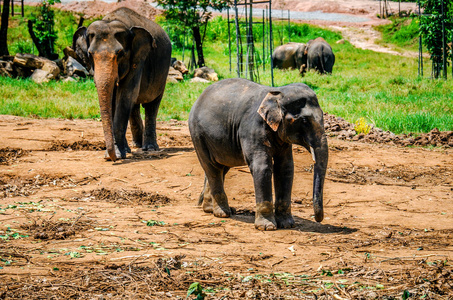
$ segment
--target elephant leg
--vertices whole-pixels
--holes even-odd
[[[202,205],[203,211],[207,213],[213,213],[213,198],[211,192],[210,186],[207,179],[206,174],[205,176],[204,187],[202,192],[200,195],[198,205]],[[226,167],[224,167],[223,178],[223,182],[224,184],[225,176],[230,168]]]
[[[203,208],[205,212],[210,212],[210,206],[212,206],[212,211],[215,217],[227,218],[231,216],[231,211],[228,202],[227,196],[224,189],[224,177],[227,171],[224,166],[215,166],[210,164],[205,166],[204,165],[208,188],[204,190]]]
[[[126,154],[130,149],[127,143],[126,136],[126,132],[129,118],[131,111],[131,107],[128,100],[123,98],[123,99],[119,98],[116,102],[115,112],[114,117],[113,128],[117,150],[119,151],[119,155],[122,159],[126,158]]]
[[[157,143],[156,136],[156,120],[159,107],[161,100],[163,95],[161,95],[152,102],[143,104],[143,106],[145,109],[145,126],[144,139],[142,149],[146,151],[148,150],[155,151],[159,150],[159,147]]]
[[[249,167],[253,177],[255,192],[256,204],[255,227],[260,230],[277,230],[277,225],[274,214],[274,209],[272,199],[272,160],[266,153],[255,153],[255,159],[249,161]]]
[[[209,185],[207,179],[206,175],[205,174],[204,186],[199,198],[198,205],[202,205],[203,211],[207,213],[213,213],[212,198],[212,197]]]
[[[143,140],[143,122],[140,113],[140,104],[137,104],[133,106],[130,117],[129,121],[130,121],[132,135],[133,137],[133,146],[137,148],[142,148]]]
[[[273,168],[274,174],[275,206],[275,217],[278,228],[291,228],[295,226],[295,222],[291,213],[291,194],[294,172],[294,167],[291,146],[283,152],[278,155],[280,156],[274,157],[274,163]]]

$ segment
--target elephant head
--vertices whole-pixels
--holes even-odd
[[[315,161],[314,169],[313,190],[313,204],[315,216],[315,220],[320,223],[323,219],[323,191],[324,181],[326,174],[328,159],[328,148],[327,139],[324,131],[323,112],[318,103],[316,95],[303,84],[297,84],[304,88],[292,89],[286,93],[279,91],[273,91],[269,92],[262,102],[258,111],[261,116],[282,141],[288,143],[301,145],[311,152],[313,160]]]
[[[156,44],[152,36],[146,29],[139,27],[128,27],[123,23],[119,21],[108,21],[100,20],[92,23],[88,28],[82,27],[77,30],[73,37],[73,48],[81,60],[93,72],[99,100],[101,116],[107,151],[111,160],[115,161],[117,158],[115,151],[115,144],[113,130],[113,121],[117,95],[121,92],[121,83],[130,80],[139,80],[147,55]],[[132,93],[138,93],[138,91],[132,91]]]

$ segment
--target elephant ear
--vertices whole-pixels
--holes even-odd
[[[85,27],[81,27],[77,29],[73,36],[72,50],[73,49],[77,55],[78,59],[77,59],[89,72],[91,69],[91,65],[88,58],[88,45],[86,33],[87,32],[87,28]]]
[[[141,27],[133,27],[129,30],[131,30],[133,34],[132,45],[132,51],[131,55],[132,65],[136,67],[139,65],[144,63],[145,59],[144,59],[152,49],[157,47],[156,42],[152,35],[145,29]]]
[[[271,128],[273,131],[277,131],[278,128],[283,119],[283,112],[279,100],[283,99],[283,94],[278,91],[270,91],[263,100],[257,112],[258,112],[261,116]]]

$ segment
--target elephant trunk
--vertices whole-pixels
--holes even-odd
[[[323,211],[323,190],[324,182],[326,174],[328,159],[328,149],[327,138],[323,132],[319,146],[315,148],[311,148],[312,154],[315,161],[314,169],[313,188],[313,203],[315,220],[318,222],[322,221],[324,216]]]
[[[116,161],[117,157],[115,151],[115,144],[113,134],[113,107],[114,103],[113,99],[115,87],[118,81],[118,68],[117,57],[113,54],[104,51],[93,55],[94,65],[94,79],[96,86],[99,100],[100,112],[104,134],[107,152],[112,161]]]

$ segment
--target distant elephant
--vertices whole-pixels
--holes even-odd
[[[309,41],[306,46],[304,53],[304,57],[302,65],[300,68],[300,72],[303,76],[307,70],[313,69],[317,71],[322,74],[327,73],[332,73],[334,62],[335,64],[335,56],[330,45],[321,37]]]
[[[298,83],[276,88],[267,87],[244,79],[225,79],[207,87],[193,106],[189,116],[189,129],[197,156],[205,174],[205,185],[198,202],[203,205],[203,210],[208,213],[212,213],[217,217],[229,217],[231,213],[224,187],[225,175],[231,167],[248,165],[252,174],[255,190],[256,204],[255,227],[260,230],[271,230],[294,227],[295,222],[291,213],[291,193],[293,182],[294,169],[292,151],[292,144],[300,144],[311,152],[314,160],[313,203],[316,221],[321,222],[323,218],[323,188],[328,160],[328,146],[323,123],[323,114],[315,94],[306,84]],[[275,203],[273,203],[272,180],[274,184]]]
[[[303,63],[303,57],[305,49],[305,44],[301,43],[296,43],[292,42],[284,45],[278,46],[274,51],[272,55],[273,68],[286,69],[290,68],[299,70]]]
[[[159,107],[164,91],[171,58],[171,43],[167,34],[159,25],[127,8],[120,8],[108,14],[101,20],[93,22],[88,28],[82,27],[77,30],[73,37],[73,48],[81,60],[90,68],[94,69],[94,79],[98,94],[102,122],[107,151],[106,159],[115,161],[118,157],[125,158],[130,149],[125,136],[129,119],[130,121],[134,145],[145,150],[158,150],[156,139],[156,119]],[[145,108],[145,125],[144,127],[140,114],[140,103]]]

